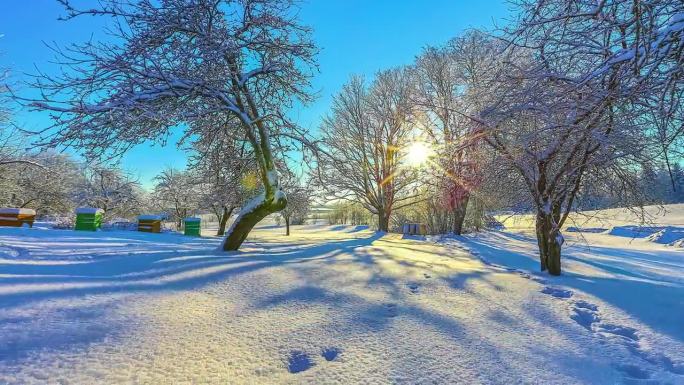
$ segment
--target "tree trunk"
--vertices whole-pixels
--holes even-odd
[[[286,230],[286,234],[284,235],[289,236],[290,234],[290,220],[289,216],[285,216],[284,219],[285,217]]]
[[[287,201],[285,193],[280,189],[277,172],[270,145],[269,128],[261,118],[256,104],[249,90],[245,85],[239,83],[235,75],[231,80],[235,93],[237,106],[245,113],[237,114],[241,121],[253,150],[260,174],[264,189],[263,195],[258,196],[247,205],[247,209],[243,208],[228,232],[222,248],[227,251],[237,250],[257,223],[270,214],[280,211],[286,207]],[[229,58],[229,64],[232,74],[240,73],[239,66],[235,60]]]
[[[561,249],[564,241],[561,233],[552,214],[538,211],[536,221],[536,232],[540,256],[540,263],[541,271],[548,270],[549,274],[557,276],[561,274]]]
[[[469,194],[465,194],[461,202],[454,208],[453,213],[454,217],[453,228],[453,233],[456,235],[462,235],[463,226],[466,216],[467,211],[467,207],[469,200]]]
[[[672,171],[671,165],[669,159],[668,153],[666,148],[664,151],[664,157],[669,176],[671,183],[673,192],[677,192],[675,177]]]
[[[378,213],[378,229],[379,231],[388,232],[389,230],[389,221],[390,217],[389,213],[385,213],[384,211],[380,210]]]
[[[219,227],[217,232],[217,236],[223,236],[225,233],[227,223],[234,210],[234,207],[230,207],[230,209],[224,205],[222,215],[219,222]]]
[[[260,196],[256,198],[264,200],[246,212],[241,212],[232,225],[223,244],[223,250],[228,251],[237,250],[244,241],[254,226],[264,218],[270,214],[277,212],[285,208],[287,203],[286,196],[278,190],[279,194],[271,194],[271,197],[264,198]]]

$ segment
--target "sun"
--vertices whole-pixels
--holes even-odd
[[[432,149],[424,142],[417,141],[413,142],[407,147],[405,159],[410,166],[417,167],[421,166],[427,163],[429,159],[433,154]]]

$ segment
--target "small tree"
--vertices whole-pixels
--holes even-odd
[[[676,168],[679,164],[679,160],[684,156],[684,89],[680,89],[666,94],[659,103],[654,103],[654,107],[642,117],[644,125],[655,127],[655,135],[657,146],[657,157],[662,159],[664,163],[669,177],[672,193],[676,194],[678,189]]]
[[[61,214],[73,212],[76,203],[77,187],[82,181],[81,167],[72,159],[65,155],[50,153],[45,153],[37,157],[22,156],[30,163],[22,162],[14,162],[0,166],[0,181],[3,187],[0,191],[0,201],[4,201],[4,204],[16,207],[25,207],[39,210],[42,214],[52,213]],[[35,164],[42,164],[38,168]]]
[[[367,88],[362,78],[354,77],[334,99],[331,115],[325,118],[321,129],[325,151],[320,152],[318,173],[322,189],[333,198],[357,201],[378,218],[378,230],[388,231],[392,211],[414,198],[413,186],[416,176],[414,171],[402,168],[401,151],[413,137],[414,131],[411,121],[413,111],[410,99],[411,86],[408,72],[402,68],[379,73],[371,86]]]
[[[12,122],[12,109],[10,106],[11,98],[9,86],[9,69],[0,68],[0,166],[17,165],[17,164],[32,165],[38,167],[42,167],[42,165],[36,162],[23,148],[26,144],[26,135],[18,130]],[[0,172],[0,179],[2,174]]]
[[[437,191],[438,199],[436,203],[448,212],[449,231],[461,235],[471,194],[480,182],[481,177],[478,171],[477,152],[481,150],[479,138],[473,134],[475,125],[467,116],[477,110],[479,101],[473,91],[474,85],[486,79],[488,58],[496,54],[497,47],[493,40],[481,32],[473,31],[464,36],[452,40],[443,47],[428,47],[417,59],[413,67],[415,90],[413,97],[420,113],[421,128],[436,150],[431,172],[432,178],[428,179]]]
[[[283,180],[283,187],[288,195],[288,206],[279,213],[285,222],[286,228],[286,236],[290,236],[290,225],[299,225],[303,224],[309,211],[311,200],[311,192],[308,185],[302,185],[301,183],[295,174],[291,172],[285,172]]]
[[[78,195],[77,200],[80,205],[89,206],[103,209],[107,217],[120,216],[126,217],[139,211],[141,203],[140,199],[141,191],[139,182],[115,167],[105,167],[97,166],[85,169],[83,182]]]
[[[158,182],[154,189],[154,194],[157,206],[165,210],[171,210],[173,218],[174,218],[178,229],[182,228],[184,218],[194,210],[198,208],[198,196],[197,185],[194,183],[195,179],[187,172],[183,172],[170,168],[165,170],[154,179]]]

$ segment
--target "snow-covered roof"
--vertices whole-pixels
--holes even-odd
[[[162,220],[162,217],[159,215],[141,215],[137,217],[140,220]]]
[[[76,214],[91,214],[104,213],[104,210],[99,208],[86,207],[76,208]]]
[[[185,220],[183,221],[188,222],[200,222],[201,220],[201,218],[193,217],[188,217],[183,219]]]
[[[0,208],[0,214],[17,214],[30,215],[34,215],[36,214],[35,210],[31,209],[23,208]]]

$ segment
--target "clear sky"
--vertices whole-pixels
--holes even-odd
[[[291,115],[303,126],[316,130],[321,117],[326,113],[332,97],[353,74],[362,74],[369,77],[379,70],[410,63],[424,46],[440,44],[470,28],[491,28],[496,24],[502,24],[509,14],[508,7],[504,0],[306,0],[301,3],[301,22],[314,28],[314,38],[321,50],[319,58],[320,70],[313,83],[320,96],[315,103],[299,111],[292,111]],[[60,5],[54,0],[2,0],[3,6],[0,15],[0,41],[0,67],[10,67],[16,80],[20,80],[23,72],[35,73],[35,66],[48,73],[55,71],[57,67],[49,62],[54,57],[42,42],[53,42],[63,46],[71,42],[77,42],[101,36],[104,19],[88,18],[66,22],[56,20],[63,13]],[[167,166],[182,168],[185,164],[185,154],[174,146],[178,136],[171,138],[166,146],[146,144],[138,146],[122,159],[122,166],[141,178],[141,182],[149,187],[154,176]],[[44,114],[21,112],[17,115],[18,123],[30,129],[44,128],[48,122]],[[91,0],[76,0],[75,4],[88,4]]]

